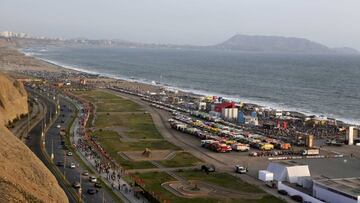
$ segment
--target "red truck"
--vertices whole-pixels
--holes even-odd
[[[210,145],[210,149],[216,152],[222,153],[229,152],[232,150],[231,147],[225,144],[215,143],[214,143]]]

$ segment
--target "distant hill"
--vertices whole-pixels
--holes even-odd
[[[260,36],[240,35],[236,35],[221,43],[214,46],[214,48],[221,49],[230,50],[234,50],[252,52],[269,52],[292,53],[314,53],[319,54],[336,53],[335,51],[324,45],[302,38],[287,37],[275,36]]]
[[[309,39],[291,37],[273,36],[263,36],[241,35],[243,34],[236,35],[221,43],[211,46],[180,45],[172,44],[156,44],[132,42],[121,40],[114,40],[102,39],[96,40],[83,38],[67,39],[54,38],[36,37],[32,37],[26,34],[22,34],[3,32],[6,34],[0,34],[0,39],[5,40],[14,44],[18,47],[47,46],[85,47],[116,47],[139,48],[164,48],[187,49],[209,49],[234,50],[248,52],[275,53],[296,53],[319,54],[360,54],[356,49],[344,47],[340,48],[330,48],[322,44],[308,40]],[[26,36],[24,37],[18,37],[20,36]]]
[[[339,54],[348,54],[352,55],[356,54],[360,54],[360,52],[357,50],[353,48],[345,47],[339,47],[335,48],[332,48],[332,50]]]

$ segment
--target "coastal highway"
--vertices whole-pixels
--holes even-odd
[[[60,99],[59,103],[62,109],[59,113],[59,115],[49,128],[45,135],[45,149],[48,154],[47,156],[42,148],[41,129],[42,131],[42,122],[39,122],[29,133],[29,138],[26,143],[30,149],[34,152],[56,177],[60,185],[67,195],[70,202],[79,202],[80,198],[77,191],[70,185],[76,182],[81,182],[82,192],[81,201],[88,203],[103,202],[116,202],[108,191],[103,188],[98,189],[94,187],[94,183],[90,183],[89,176],[81,175],[85,170],[73,156],[66,156],[67,151],[63,149],[61,142],[63,139],[59,134],[60,128],[59,130],[58,125],[65,128],[69,125],[72,119],[72,110],[71,104],[64,100]],[[48,110],[46,113],[46,118],[42,119],[47,123],[50,123],[50,112],[55,113],[55,108],[54,102],[47,96],[36,91],[29,90],[29,94],[37,95],[40,100],[47,106]],[[86,190],[91,189],[99,190],[94,194],[88,194]],[[57,162],[61,162],[65,165],[60,167],[55,165]],[[54,159],[52,163],[49,159],[52,153],[54,154]],[[75,168],[69,168],[71,162],[75,164]],[[64,174],[67,181],[64,180]]]
[[[55,105],[46,97],[40,94],[35,91],[28,89],[27,89],[29,94],[36,95],[40,101],[41,100],[47,107],[47,111],[45,113],[45,117],[33,128],[29,131],[28,138],[25,143],[33,152],[45,165],[53,174],[56,174],[56,170],[53,165],[49,160],[44,153],[42,149],[42,141],[41,137],[42,127],[43,129],[42,123],[49,123],[50,119],[50,112],[55,112]],[[77,202],[77,197],[73,194],[70,191],[65,181],[60,177],[55,175],[56,178],[60,186],[62,187],[68,198],[71,203]]]

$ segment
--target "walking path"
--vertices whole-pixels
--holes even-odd
[[[75,120],[71,127],[70,131],[72,135],[70,139],[72,143],[78,146],[78,150],[76,152],[83,161],[86,164],[95,171],[96,171],[99,176],[103,181],[106,184],[111,188],[112,188],[114,193],[120,197],[124,202],[139,203],[145,203],[149,202],[144,198],[139,196],[138,197],[134,194],[133,187],[129,184],[123,179],[124,171],[120,169],[116,170],[111,167],[106,167],[106,164],[102,161],[101,157],[95,156],[93,152],[88,150],[85,148],[79,148],[80,143],[84,143],[83,140],[84,138],[79,134],[80,130],[79,119],[85,115],[79,110],[83,108],[75,101],[70,99],[79,111],[78,115]]]

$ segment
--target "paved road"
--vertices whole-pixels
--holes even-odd
[[[65,175],[66,179],[72,184],[76,182],[81,182],[82,190],[82,200],[87,203],[108,202],[115,202],[112,197],[110,193],[104,189],[99,189],[94,187],[94,183],[89,182],[89,176],[81,175],[85,170],[81,166],[77,160],[72,156],[67,156],[68,150],[64,150],[61,142],[66,140],[60,134],[60,128],[58,128],[58,124],[62,128],[66,128],[70,123],[72,119],[72,115],[74,110],[72,104],[68,102],[60,97],[59,103],[61,107],[60,114],[54,125],[50,127],[46,135],[46,149],[49,155],[53,152],[54,156],[54,163],[62,162],[65,165],[62,167],[57,166],[60,169],[61,173]],[[91,195],[87,193],[87,189],[95,189],[99,191],[95,194]],[[77,168],[69,168],[72,162]]]
[[[53,112],[55,111],[55,106],[51,103],[49,99],[31,90],[28,90],[28,93],[38,95],[39,99],[41,99],[47,106],[48,110],[45,114],[45,118],[43,118],[41,122],[38,123],[35,127],[31,129],[28,135],[29,138],[25,142],[26,144],[33,152],[45,165],[54,175],[55,171],[54,165],[49,162],[47,158],[43,152],[41,148],[41,142],[42,122],[47,123],[51,120],[49,119],[50,115],[50,111]],[[67,187],[65,183],[60,177],[56,176],[55,176],[57,179],[60,185],[64,190],[70,202],[72,203],[77,201],[76,197],[73,195],[66,189]]]
[[[54,160],[51,164],[41,149],[41,138],[42,122],[36,125],[29,133],[29,139],[25,141],[28,146],[40,159],[50,170],[54,174],[64,174],[65,170],[65,176],[68,182],[64,181],[63,177],[59,177],[59,175],[55,175],[60,185],[64,190],[68,197],[70,202],[79,202],[79,196],[73,194],[78,194],[75,189],[68,185],[76,181],[80,182],[80,176],[81,178],[81,183],[83,192],[81,197],[83,202],[89,203],[108,202],[117,202],[112,197],[110,193],[103,189],[97,189],[100,191],[93,195],[87,194],[87,189],[94,188],[93,183],[89,182],[88,176],[79,175],[86,169],[82,169],[76,159],[72,156],[64,156],[66,152],[61,145],[61,137],[59,134],[60,129],[56,126],[60,124],[64,127],[70,123],[72,112],[69,108],[71,105],[60,99],[60,104],[64,110],[60,114],[60,115],[50,127],[45,135],[45,148],[49,155],[53,152],[54,154]],[[46,123],[50,123],[50,112],[55,112],[55,106],[48,97],[39,94],[33,91],[29,91],[30,94],[35,94],[44,102],[48,109],[45,120],[43,119]],[[65,162],[63,157],[66,157],[66,161],[65,168],[56,166],[54,165],[59,161]],[[70,163],[75,163],[76,167],[74,170],[69,167]],[[64,123],[61,122],[62,119]],[[66,105],[66,107],[62,106]]]

